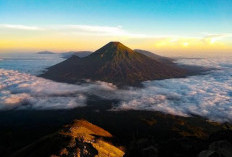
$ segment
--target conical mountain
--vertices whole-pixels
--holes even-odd
[[[100,57],[105,58],[109,59],[113,57],[122,58],[131,56],[135,54],[135,52],[129,48],[119,42],[111,42],[107,44],[106,45],[99,49],[95,52],[95,55],[97,55],[101,54],[102,56]]]
[[[163,79],[175,77],[180,77],[185,75],[185,70],[181,69],[176,66],[167,64],[164,62],[155,60],[151,58],[140,53],[134,51],[119,42],[110,42],[90,55],[84,58],[72,57],[63,62],[49,68],[47,72],[41,76],[57,81],[64,82],[74,83],[84,79],[89,79],[95,81],[97,80],[109,82],[120,86],[131,85],[139,85],[142,81],[159,79]]]

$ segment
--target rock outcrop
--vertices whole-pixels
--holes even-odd
[[[124,155],[124,151],[120,149],[114,145],[110,142],[113,137],[110,133],[103,129],[84,120],[76,120],[71,124],[66,126],[60,131],[51,135],[46,136],[32,144],[27,146],[13,154],[14,157],[48,157],[46,156],[55,157],[121,157]]]

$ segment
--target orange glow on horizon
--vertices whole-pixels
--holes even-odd
[[[203,53],[207,54],[224,52],[225,53],[232,54],[232,43],[228,40],[223,40],[219,38],[213,37],[200,38],[188,37],[154,37],[138,35],[129,34],[125,33],[120,35],[110,34],[111,35],[93,34],[82,34],[79,32],[78,34],[68,33],[64,33],[56,31],[11,31],[7,32],[4,32],[0,39],[0,52],[33,52],[46,50],[51,51],[59,52],[70,51],[74,51],[85,50],[94,51],[98,49],[107,43],[111,41],[119,41],[129,47],[133,49],[140,49],[149,50],[159,54],[160,53],[167,55],[187,55]]]

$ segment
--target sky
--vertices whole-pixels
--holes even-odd
[[[89,50],[93,51],[111,41],[119,41],[133,49],[143,49],[168,56],[189,55],[211,55],[232,54],[232,0],[142,0],[135,0],[131,1],[127,0],[0,0],[0,53],[9,52],[33,52],[46,50],[59,52],[68,51]]]

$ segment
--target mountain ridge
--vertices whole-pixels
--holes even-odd
[[[134,49],[134,51],[140,53],[149,57],[158,61],[164,61],[168,63],[172,63],[174,62],[171,62],[175,60],[172,58],[161,56],[149,51],[140,49]]]
[[[57,54],[55,52],[49,51],[41,51],[37,52],[37,54]]]
[[[61,157],[68,156],[72,157],[77,156],[86,156],[94,157],[92,156],[104,157],[108,156],[121,157],[126,153],[118,147],[112,144],[111,140],[113,140],[113,136],[107,131],[98,126],[91,123],[85,120],[75,120],[70,124],[66,125],[60,130],[56,132],[43,137],[36,141],[17,151],[10,156],[15,157],[37,157],[42,156]]]

